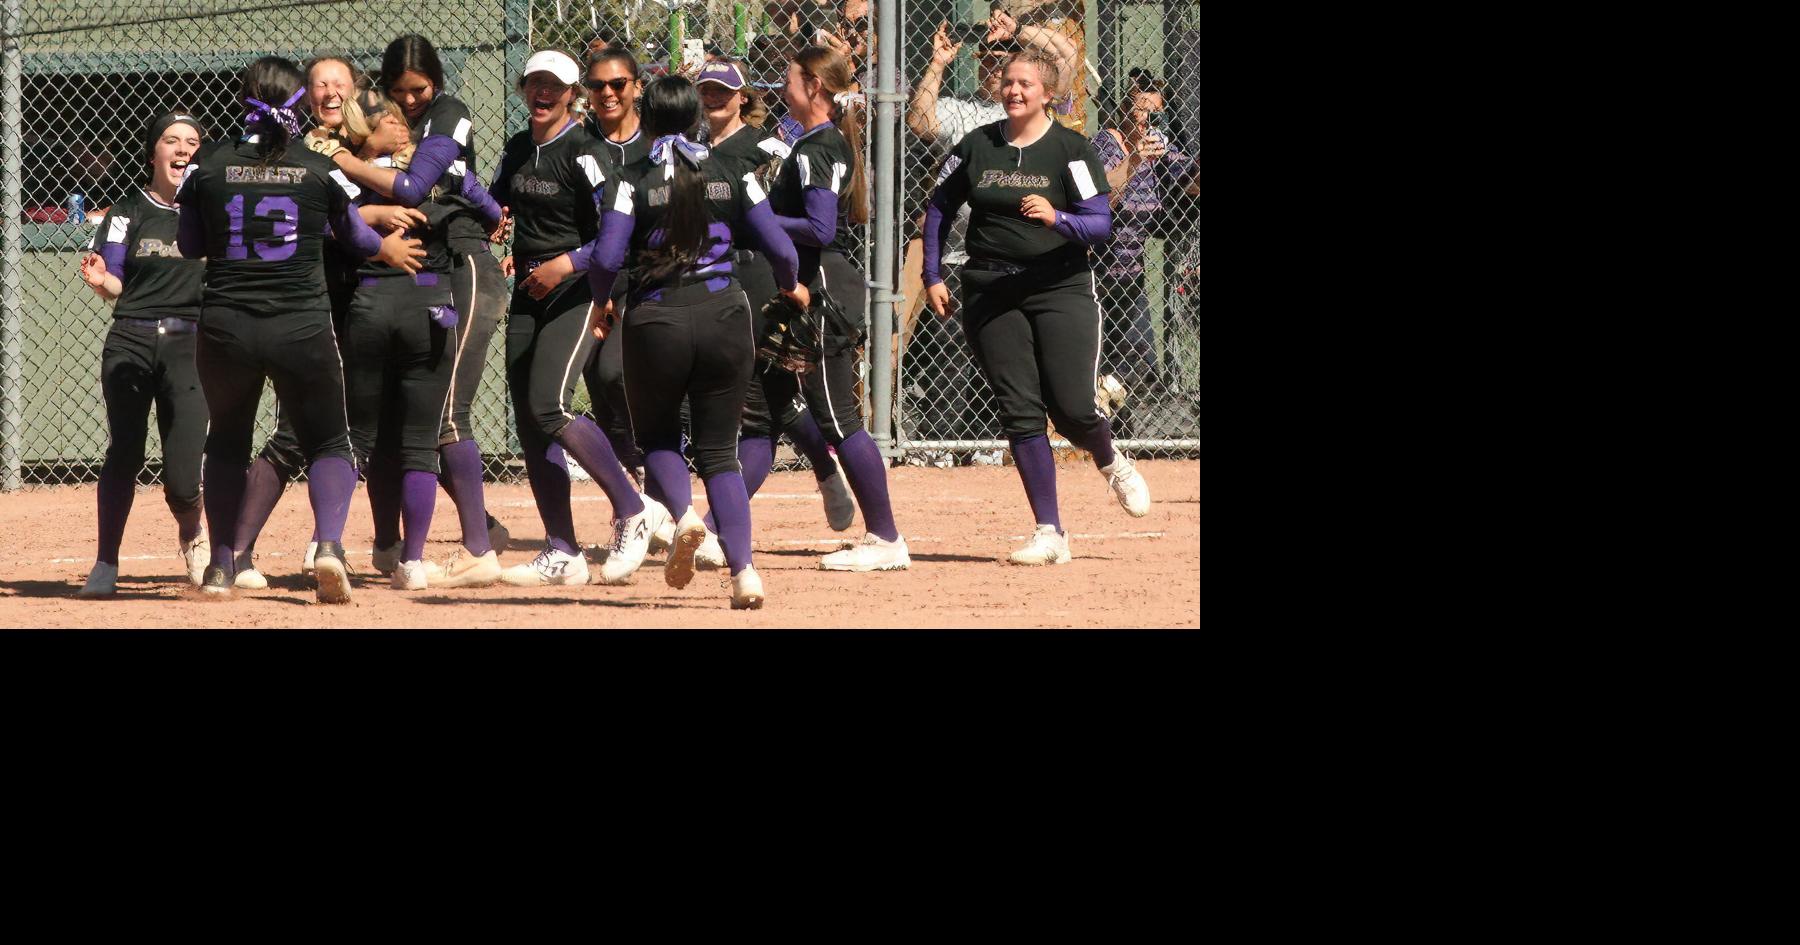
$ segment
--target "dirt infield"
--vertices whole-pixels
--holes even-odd
[[[1143,461],[1155,504],[1147,518],[1133,519],[1120,510],[1091,465],[1060,465],[1062,515],[1076,560],[1063,567],[1023,568],[1004,565],[1005,554],[1022,544],[1032,523],[1019,480],[1011,467],[893,468],[889,481],[899,524],[909,543],[914,567],[905,573],[845,574],[817,571],[817,557],[862,534],[860,522],[845,534],[829,531],[810,472],[774,474],[754,501],[756,563],[770,598],[762,611],[731,612],[724,572],[702,572],[681,592],[665,586],[658,555],[627,586],[531,589],[503,587],[402,593],[368,570],[372,533],[363,491],[356,493],[344,542],[357,575],[355,601],[344,607],[316,605],[310,580],[297,573],[311,523],[303,485],[288,490],[263,536],[258,561],[272,587],[225,602],[198,600],[179,571],[173,524],[158,489],[140,489],[122,550],[120,593],[110,601],[74,599],[92,562],[95,524],[94,487],[72,487],[0,496],[0,532],[12,537],[0,573],[0,628],[124,627],[379,628],[1018,628],[1199,627],[1200,617],[1200,470],[1198,461]],[[527,561],[542,543],[542,529],[525,485],[489,486],[489,508],[515,535],[502,564]],[[577,483],[575,515],[583,542],[606,540],[610,507],[593,484]],[[427,558],[441,558],[453,550],[456,517],[441,493]]]

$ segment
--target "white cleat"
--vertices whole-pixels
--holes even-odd
[[[316,598],[319,603],[334,604],[346,604],[352,601],[352,589],[350,575],[340,542],[321,542],[314,556],[314,571],[316,583]]]
[[[614,535],[605,561],[600,567],[597,583],[608,585],[624,585],[641,565],[647,554],[651,536],[661,529],[669,513],[660,503],[646,501],[644,511],[628,518],[614,520]]]
[[[398,564],[391,578],[391,585],[394,590],[407,591],[424,590],[430,586],[427,564],[422,560],[403,561]]]
[[[1066,532],[1060,532],[1055,525],[1038,525],[1029,543],[1009,556],[1009,563],[1016,565],[1049,565],[1070,563],[1071,555]]]
[[[867,533],[859,543],[846,549],[826,555],[820,560],[820,570],[862,572],[881,570],[907,570],[910,566],[910,557],[903,535],[892,542],[884,541],[871,533]]]
[[[500,580],[502,571],[498,563],[497,554],[491,550],[482,556],[472,556],[459,547],[444,564],[427,563],[427,572],[431,586],[440,588],[477,587],[491,586]]]
[[[267,579],[260,571],[253,567],[249,567],[238,571],[234,577],[233,586],[238,589],[253,590],[266,590],[269,585]]]
[[[180,543],[178,538],[178,554],[184,561],[190,582],[197,587],[201,585],[205,568],[210,562],[210,547],[206,535],[203,533],[198,535],[190,542]]]
[[[668,586],[679,589],[688,585],[693,578],[698,548],[710,537],[702,520],[690,506],[684,513],[679,524],[679,529],[675,531],[670,554],[665,564],[665,579]]]
[[[316,569],[315,563],[318,546],[318,541],[310,541],[307,546],[303,558],[301,569],[302,574],[307,575],[312,575]]]
[[[1148,513],[1151,501],[1147,483],[1130,458],[1118,453],[1112,465],[1099,469],[1107,478],[1109,486],[1115,494],[1121,507],[1134,517],[1143,517]]]
[[[647,548],[647,555],[659,554],[670,549],[674,546],[676,532],[676,520],[671,511],[646,495],[642,497],[647,508],[654,502],[662,511],[663,525],[653,533]]]
[[[489,514],[487,527],[489,542],[492,550],[496,553],[507,551],[511,538],[510,533],[506,526]]]
[[[855,523],[856,505],[840,466],[832,475],[823,480],[818,480],[818,488],[824,500],[824,506],[830,528],[835,531],[845,531]]]
[[[695,552],[694,559],[697,568],[701,570],[715,570],[725,568],[727,561],[718,537],[709,531]]]
[[[528,587],[547,586],[585,585],[588,580],[588,569],[585,558],[579,554],[568,554],[547,545],[532,561],[506,569],[499,576],[500,581],[510,585]]]
[[[384,575],[390,575],[394,574],[399,565],[403,546],[401,542],[397,541],[392,545],[385,548],[377,546],[372,551],[372,566],[375,571]]]
[[[759,576],[753,567],[747,567],[732,578],[732,586],[731,609],[761,609],[766,596]]]
[[[117,590],[118,565],[96,561],[88,576],[84,585],[77,593],[78,598],[96,598],[112,596]]]

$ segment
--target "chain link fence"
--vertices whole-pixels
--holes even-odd
[[[865,274],[879,272],[877,242],[892,245],[892,316],[871,305],[872,327],[891,327],[890,346],[877,341],[865,355],[866,401],[877,438],[916,464],[998,461],[999,433],[993,403],[953,320],[941,322],[922,307],[920,222],[937,166],[962,133],[1000,116],[985,84],[981,47],[994,35],[1052,47],[1078,65],[1069,104],[1059,120],[1093,138],[1110,160],[1142,152],[1126,169],[1112,247],[1099,255],[1097,286],[1106,326],[1101,373],[1117,379],[1115,427],[1141,454],[1162,455],[1198,450],[1199,361],[1199,4],[1182,0],[1149,3],[1079,0],[898,0],[897,36],[883,34],[870,0],[150,0],[124,5],[90,0],[0,0],[4,98],[0,102],[0,480],[2,488],[93,481],[108,445],[98,368],[111,310],[79,281],[76,270],[105,208],[145,180],[144,136],[153,117],[176,106],[202,117],[214,137],[237,132],[236,72],[260,55],[279,54],[302,62],[326,54],[347,58],[372,76],[388,40],[413,31],[432,39],[444,61],[447,92],[464,100],[474,119],[478,174],[490,178],[506,137],[524,127],[525,115],[511,88],[531,50],[557,47],[578,55],[601,42],[625,45],[657,74],[711,54],[740,56],[780,121],[779,87],[791,52],[821,38],[848,49],[871,93],[882,50],[894,50],[898,73],[893,167],[875,166],[877,124],[865,138],[871,176],[893,175],[897,239],[878,242],[867,225],[854,233]],[[520,475],[500,343],[494,344],[475,411],[476,434],[496,479]],[[941,23],[966,41],[950,60],[934,64],[933,34]],[[144,483],[160,473],[160,444],[152,424]],[[954,294],[961,258],[953,241],[944,267]],[[273,430],[273,396],[267,394],[260,435]]]

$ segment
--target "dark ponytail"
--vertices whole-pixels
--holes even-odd
[[[240,100],[247,110],[245,115],[246,131],[258,136],[257,152],[263,166],[280,162],[298,132],[298,117],[295,96],[305,89],[305,74],[292,60],[268,55],[255,61],[245,68],[240,77]]]
[[[662,246],[640,252],[638,261],[649,282],[656,282],[678,275],[694,265],[708,246],[709,220],[705,205],[705,184],[702,174],[678,154],[673,157],[674,171],[669,200],[663,219],[664,242]],[[654,139],[669,135],[683,135],[695,140],[702,118],[701,104],[695,87],[686,79],[678,76],[666,76],[650,82],[640,100],[641,120],[645,133]],[[661,168],[652,166],[650,185],[662,173]]]
[[[422,74],[432,83],[434,96],[444,93],[444,74],[439,55],[429,40],[419,34],[406,34],[395,39],[384,50],[380,79],[378,85],[382,92],[387,93],[405,72],[412,71]]]

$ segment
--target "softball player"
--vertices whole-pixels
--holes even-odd
[[[841,327],[828,318],[820,364],[801,376],[773,367],[761,377],[768,414],[746,414],[743,436],[768,440],[792,418],[794,393],[802,394],[836,452],[863,515],[867,533],[857,545],[821,558],[821,569],[839,571],[903,570],[910,567],[909,551],[894,522],[887,487],[885,462],[863,425],[856,389],[857,339],[849,333],[860,330],[865,318],[864,277],[844,254],[849,248],[848,224],[867,222],[867,203],[857,116],[848,90],[855,79],[844,56],[826,47],[808,46],[789,64],[783,93],[790,115],[805,129],[782,164],[768,200],[799,251],[800,276],[816,296],[827,293],[848,314],[853,325]]]
[[[78,597],[102,597],[116,592],[119,548],[134,498],[137,473],[143,467],[149,412],[154,402],[163,449],[164,498],[177,521],[179,552],[191,581],[199,585],[210,553],[201,526],[201,463],[206,434],[206,406],[193,359],[205,264],[182,256],[178,248],[175,199],[182,176],[204,137],[199,120],[183,112],[171,112],[155,120],[146,139],[151,176],[146,187],[114,204],[102,222],[93,249],[82,261],[80,276],[100,298],[114,302],[113,321],[102,350],[101,377],[110,440],[97,492],[99,541],[96,561]]]
[[[711,159],[739,179],[745,173],[758,174],[790,153],[786,144],[759,124],[766,115],[759,98],[749,93],[743,64],[734,60],[714,60],[702,68],[695,81],[708,124]],[[792,418],[784,430],[800,451],[809,458],[823,501],[831,529],[842,532],[854,522],[855,504],[823,434],[810,411],[801,407],[789,412]],[[752,303],[754,337],[761,338],[760,305],[777,294],[772,270],[766,257],[752,249],[738,248],[733,257],[735,271]],[[750,493],[759,489],[772,464],[776,442],[773,437],[747,436],[739,440],[739,458]],[[709,532],[695,559],[702,568],[724,567],[725,559],[717,538],[715,517],[709,510],[704,520]],[[755,372],[746,399],[746,413],[762,418],[768,415],[762,382],[764,371]]]
[[[1057,510],[1055,467],[1045,428],[1046,415],[1073,444],[1089,451],[1123,507],[1134,517],[1147,514],[1150,498],[1146,483],[1129,458],[1114,452],[1109,424],[1094,404],[1102,318],[1093,286],[1089,248],[1111,237],[1111,217],[1104,168],[1088,139],[1056,123],[1047,110],[1062,80],[1055,58],[1029,51],[1014,55],[1002,71],[1001,102],[1008,117],[967,134],[948,157],[928,206],[924,238],[924,278],[928,303],[941,318],[947,316],[949,296],[940,274],[941,248],[961,204],[971,204],[961,315],[971,350],[991,386],[1037,525],[1032,541],[1009,557],[1013,564],[1061,564],[1070,561],[1068,539]]]
[[[399,547],[378,545],[376,550],[396,559],[390,568],[396,590],[419,590],[431,586],[474,586],[494,583],[501,571],[491,548],[432,575],[422,557],[438,488],[440,432],[445,422],[454,373],[463,356],[460,312],[454,307],[451,288],[457,268],[450,240],[456,221],[468,216],[483,235],[500,222],[500,209],[471,173],[454,177],[455,195],[412,194],[415,182],[407,169],[416,164],[448,165],[455,144],[445,135],[425,139],[449,142],[420,158],[410,143],[396,156],[371,155],[376,170],[395,169],[394,188],[399,195],[428,197],[421,205],[424,222],[410,231],[420,233],[426,254],[423,268],[415,274],[373,260],[362,267],[345,334],[346,385],[353,451],[362,464],[373,495],[378,486],[398,492],[404,535]],[[362,111],[371,123],[388,122],[400,129],[400,140],[409,140],[405,115],[378,92],[363,94]],[[487,541],[477,491],[469,495],[476,541]],[[365,211],[379,208],[383,200],[367,189]],[[408,218],[386,223],[405,231]],[[477,452],[476,479],[481,475]]]
[[[307,465],[290,414],[277,402],[276,428],[249,470],[233,548],[238,554],[235,587],[246,589],[265,589],[268,581],[254,565],[254,545],[287,485]],[[308,64],[306,104],[314,124],[305,139],[312,148],[324,141],[349,138],[355,121],[356,71],[346,59],[324,56]],[[324,272],[335,332],[340,339],[356,282],[355,271],[359,260],[349,259],[334,240],[323,244]],[[302,573],[312,574],[317,535],[312,536],[302,560]]]
[[[266,56],[249,65],[242,74],[240,98],[247,107],[245,137],[208,147],[189,168],[179,196],[178,243],[184,256],[207,258],[196,362],[210,412],[205,464],[207,520],[215,541],[201,587],[207,594],[230,595],[235,575],[233,548],[215,539],[236,532],[258,402],[265,379],[273,380],[278,397],[290,407],[296,435],[308,459],[309,492],[319,543],[315,558],[320,602],[347,603],[352,594],[340,539],[356,477],[350,458],[342,372],[323,275],[321,242],[327,225],[355,256],[400,259],[398,234],[384,242],[362,220],[350,204],[358,189],[325,159],[299,145],[300,118],[293,108],[304,93],[304,76],[294,62]]]
[[[651,141],[643,133],[636,103],[642,88],[638,63],[629,51],[616,46],[590,53],[584,83],[588,91],[588,114],[583,128],[603,146],[609,158],[609,171],[613,173],[647,159]],[[633,471],[643,468],[644,457],[633,436],[625,397],[624,368],[616,333],[598,341],[583,370],[595,421],[602,427],[622,464]],[[616,310],[623,307],[628,279],[616,282],[610,298]],[[662,529],[672,534],[672,521]]]
[[[460,100],[442,92],[444,76],[437,50],[423,37],[411,33],[396,39],[385,49],[379,86],[392,102],[412,147],[406,161],[367,161],[347,150],[335,152],[332,159],[355,181],[401,207],[425,208],[420,218],[448,251],[449,267],[432,273],[449,287],[457,318],[453,328],[451,378],[438,434],[439,481],[458,508],[463,547],[445,563],[425,566],[432,587],[484,586],[496,582],[500,573],[497,554],[511,540],[507,530],[485,511],[482,452],[473,437],[470,413],[486,362],[489,345],[506,306],[506,279],[488,244],[500,235],[499,222],[488,217],[495,207],[477,181],[473,123],[468,109]],[[377,532],[374,564],[378,571],[397,574],[403,556],[398,534],[403,503],[386,468],[390,454],[383,452],[369,485]]]
[[[760,608],[765,592],[751,561],[749,496],[737,460],[737,432],[755,357],[749,303],[732,271],[733,226],[757,240],[769,257],[779,289],[804,307],[810,301],[806,288],[798,283],[796,250],[778,224],[753,173],[729,177],[734,170],[710,164],[708,148],[692,140],[701,122],[700,102],[692,84],[682,77],[665,77],[648,84],[643,100],[643,122],[653,141],[649,162],[619,182],[608,204],[589,274],[595,298],[605,298],[629,251],[635,251],[637,266],[619,333],[624,346],[627,391],[633,427],[646,456],[647,487],[670,509],[681,511],[674,547],[665,565],[666,583],[679,589],[692,580],[695,552],[707,533],[694,509],[687,463],[682,454],[681,404],[690,403],[695,463],[720,526],[720,538],[732,575],[732,609]],[[613,566],[610,557],[602,566],[603,575]]]
[[[608,161],[604,146],[583,131],[570,112],[581,73],[573,59],[558,51],[541,51],[529,58],[519,87],[529,109],[529,127],[509,140],[490,193],[512,212],[516,227],[514,253],[502,265],[519,270],[507,332],[507,371],[527,470],[546,533],[546,547],[529,563],[505,570],[501,580],[521,586],[586,584],[589,570],[574,533],[567,469],[560,464],[565,449],[598,481],[614,507],[614,534],[602,579],[622,581],[642,563],[651,536],[669,515],[638,493],[603,432],[590,418],[571,413],[573,387],[597,340],[590,330],[593,297],[585,275],[597,235]]]

